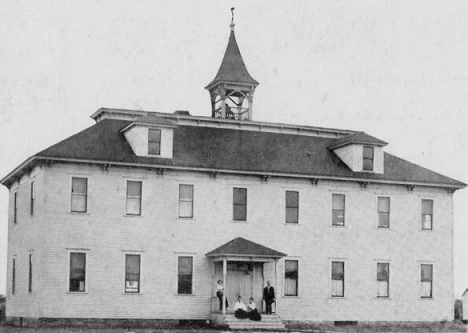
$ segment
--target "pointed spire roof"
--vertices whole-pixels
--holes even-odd
[[[220,67],[216,76],[204,89],[208,89],[220,82],[225,82],[242,83],[256,86],[259,84],[248,72],[239,49],[238,45],[236,41],[234,30],[234,24],[231,24],[231,31],[227,47]]]

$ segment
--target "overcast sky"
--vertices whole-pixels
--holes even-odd
[[[468,127],[467,122],[468,94],[468,1],[248,1],[98,1],[14,1],[2,0],[0,9],[0,179],[28,157],[93,124],[89,116],[101,106],[165,112],[188,110],[195,115],[210,116],[210,98],[204,87],[215,77],[228,42],[231,7],[235,7],[236,37],[249,72],[259,83],[254,99],[253,120],[289,123],[364,131],[389,143],[384,150],[407,160],[461,181],[468,182]],[[455,296],[459,297],[468,285],[468,189],[455,192]],[[6,292],[6,259],[8,190],[0,186],[0,295]]]

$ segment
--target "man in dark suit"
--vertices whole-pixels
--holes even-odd
[[[272,303],[276,302],[275,301],[275,293],[274,289],[271,285],[270,281],[268,281],[266,286],[263,291],[263,298],[265,302],[266,306],[266,314],[271,314],[272,312]]]

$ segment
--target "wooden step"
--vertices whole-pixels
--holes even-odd
[[[284,330],[285,326],[280,316],[275,314],[269,315],[262,314],[262,321],[254,321],[247,319],[240,319],[236,318],[233,314],[226,314],[225,318],[225,322],[229,328],[234,330],[249,329],[261,329],[280,330]]]

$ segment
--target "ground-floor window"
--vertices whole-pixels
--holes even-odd
[[[389,297],[389,263],[377,263],[377,297],[380,297],[385,298]]]
[[[432,297],[433,289],[432,291],[433,283],[433,265],[431,264],[421,264],[421,277],[420,294],[421,298],[432,298]]]
[[[86,270],[86,253],[72,252],[70,254],[70,261],[69,284],[69,292],[85,292]]]
[[[331,296],[334,297],[344,297],[344,265],[345,263],[341,261],[333,261],[332,264],[332,275]]]
[[[285,274],[284,295],[287,296],[298,296],[298,260],[285,260]]]
[[[31,293],[32,291],[32,254],[29,254],[29,264],[28,281],[28,292]]]
[[[140,255],[134,254],[127,254],[125,257],[125,293],[140,293],[140,266],[141,262],[140,259]]]
[[[192,285],[193,283],[193,257],[187,256],[178,256],[178,281],[177,294],[193,294],[193,289]]]
[[[13,294],[17,291],[15,290],[16,288],[16,258],[13,258],[12,261],[12,294]]]

